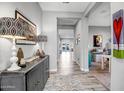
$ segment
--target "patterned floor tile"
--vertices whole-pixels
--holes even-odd
[[[103,90],[107,91],[107,88],[103,86],[99,80],[97,80],[95,76],[94,76],[90,73],[85,73],[81,71],[80,72],[80,67],[74,62],[71,60],[69,62],[64,59],[64,61],[60,60],[62,61],[58,62],[58,69],[57,73],[51,73],[49,78],[45,86],[44,91],[105,91]],[[68,66],[64,64],[66,64],[67,62]],[[65,52],[65,55],[67,58],[66,54]]]

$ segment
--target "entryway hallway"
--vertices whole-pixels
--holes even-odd
[[[77,63],[73,61],[73,52],[62,52],[62,54],[60,56],[60,61],[58,63],[58,69],[57,73],[52,73],[50,74],[50,78],[48,80],[44,89],[44,91],[107,91],[108,89],[98,80],[90,73],[86,73],[81,71],[80,70],[79,64],[78,66]]]

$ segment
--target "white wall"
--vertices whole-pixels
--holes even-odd
[[[16,9],[23,13],[24,17],[25,15],[26,17],[37,25],[37,34],[40,34],[42,30],[42,11],[38,3],[0,3],[0,17],[11,17],[15,18],[15,11]],[[11,55],[11,50],[10,50],[12,46],[12,40],[11,40],[0,38],[0,70],[4,70],[5,68],[9,66],[9,59]],[[21,47],[23,49],[25,58],[28,57],[32,56],[34,52],[35,51],[37,51],[35,50],[42,45],[40,43],[40,46],[37,44],[38,45],[33,45],[29,46],[29,45],[18,46],[16,47]]]
[[[80,34],[80,40],[79,45],[75,45],[75,57],[77,58],[75,58],[79,65],[80,65],[80,69],[83,71],[87,71],[85,72],[89,71],[88,62],[88,19],[86,17],[82,17],[80,21],[78,23],[76,27],[76,35]]]
[[[105,27],[107,26],[89,26],[88,30],[89,28],[89,38],[88,36],[89,40],[88,38],[89,42],[88,40],[89,44],[88,45],[89,49],[93,49],[94,48],[93,45],[93,36],[96,35],[101,35],[102,37],[102,49],[105,48],[105,45],[107,42],[111,37],[111,27],[109,26]]]
[[[86,72],[89,71],[88,62],[88,18],[84,17],[81,19],[82,23],[82,28],[80,36],[80,44],[81,42],[80,47],[81,51],[80,54],[81,58],[80,56],[81,59],[80,62],[81,60],[81,70],[86,71]]]
[[[43,14],[43,31],[47,34],[48,38],[48,41],[46,45],[46,50],[45,50],[48,55],[49,53],[50,57],[50,70],[53,71],[57,71],[57,17],[60,17],[71,18],[69,17],[73,18],[71,17],[77,18],[81,18],[81,16],[82,14],[65,12],[50,12],[44,11]]]
[[[76,26],[75,31],[75,37],[74,44],[75,42],[74,47],[74,56],[75,54],[74,58],[76,62],[80,65],[80,41],[77,45],[76,43],[76,39],[77,39],[79,34],[81,33],[82,29],[82,24],[80,19]]]
[[[89,22],[89,26],[110,26],[110,3],[108,2],[97,2],[96,6],[93,8],[89,14],[88,19]]]
[[[111,90],[113,90],[113,91],[115,90],[118,91],[116,90],[121,91],[123,90],[124,92],[124,82],[123,84],[124,78],[124,59],[119,59],[112,57],[111,68]],[[114,3],[111,3],[111,23],[112,29],[111,27],[112,31],[111,29],[112,33],[112,37],[113,35],[113,25],[112,18],[112,14],[121,9],[124,9],[124,3],[120,2],[122,3],[116,3],[118,2]]]

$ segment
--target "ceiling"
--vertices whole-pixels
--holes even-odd
[[[101,2],[97,3],[96,2],[96,6],[92,8],[92,13],[91,11],[90,15],[94,15],[98,17],[104,17],[102,16],[107,17],[105,16],[110,15],[110,3],[106,2],[103,3]]]
[[[66,26],[64,25],[69,26],[75,26],[77,23],[79,19],[80,18],[58,18],[57,21],[57,25],[62,26]]]
[[[74,37],[74,28],[79,19],[77,18],[58,18],[57,21],[58,29],[58,33],[60,37],[61,38],[66,39],[64,38],[69,39],[75,38]],[[61,29],[60,27],[61,25]]]
[[[61,39],[62,38],[74,38],[74,30],[72,29],[60,29],[59,28],[58,33]]]
[[[100,3],[97,2],[95,7],[92,8],[90,13],[89,14],[89,25],[92,26],[110,26],[111,22],[111,18],[110,20],[111,17],[110,14],[111,16],[110,12],[111,14],[110,7],[110,3],[108,2],[103,2],[105,3],[101,2],[102,3],[98,2]]]
[[[71,2],[67,3],[59,2],[41,2],[39,3],[43,11],[54,11],[67,12],[84,12],[85,10],[88,6],[89,2]]]

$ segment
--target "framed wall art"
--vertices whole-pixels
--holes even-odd
[[[29,44],[33,45],[36,44],[37,33],[37,29],[36,25],[27,18],[22,14],[18,11],[16,9],[15,12],[15,18],[20,20],[20,22],[21,20],[25,28],[24,29],[24,35],[26,38],[26,40],[16,40],[16,44],[21,45],[27,45],[25,44],[31,45]],[[24,43],[24,41],[25,41],[25,42]]]
[[[94,35],[93,38],[93,47],[102,47],[102,36],[100,35]]]
[[[123,22],[124,18],[124,10],[122,9],[113,14],[113,56],[117,58],[124,59],[124,20]]]

